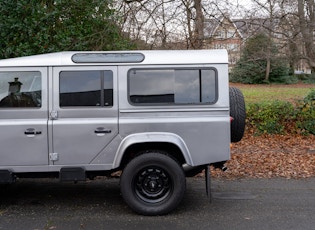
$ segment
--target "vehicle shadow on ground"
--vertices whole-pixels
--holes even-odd
[[[97,211],[113,215],[118,214],[120,215],[124,213],[129,214],[134,214],[124,202],[120,192],[119,179],[107,179],[102,178],[97,180],[82,182],[75,184],[71,182],[60,182],[56,179],[19,179],[16,183],[9,185],[0,185],[0,196],[2,197],[0,201],[0,208],[8,210],[17,209],[23,209],[27,213],[29,208],[34,211],[34,207],[37,207],[36,211],[40,212],[40,208],[50,209],[51,211],[56,210],[61,210],[64,212],[75,209],[83,211],[93,209],[95,213]],[[200,179],[194,180],[193,185],[190,180],[187,183],[187,190],[183,200],[177,209],[171,213],[178,214],[185,212],[192,212],[200,210],[200,206],[210,205],[210,201],[206,194],[204,182]],[[214,194],[214,201],[216,195]]]
[[[116,203],[121,204],[123,203],[119,189],[119,182],[117,179],[99,180],[75,183],[69,182],[60,182],[56,179],[20,179],[17,183],[9,185],[1,185],[0,195],[3,198],[0,203],[2,205],[56,205],[65,206],[91,205],[99,205],[105,203],[109,205]]]
[[[61,182],[57,179],[19,179],[16,183],[9,185],[0,185],[0,195],[2,198],[0,201],[0,206],[21,205],[46,205],[70,207],[73,206],[100,206],[126,206],[120,193],[119,179],[115,178],[103,178],[95,180],[77,183],[69,182]],[[189,210],[200,209],[200,204],[204,205],[213,204],[217,201],[222,200],[244,200],[255,199],[255,195],[248,192],[242,192],[224,191],[216,186],[211,187],[211,197],[207,196],[204,180],[201,178],[189,178],[187,184],[186,194],[180,206],[177,211],[182,211],[186,209],[186,206],[189,206]]]

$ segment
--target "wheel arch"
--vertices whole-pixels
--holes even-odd
[[[117,150],[113,164],[113,168],[118,168],[122,166],[135,157],[139,152],[147,150],[160,150],[171,153],[170,156],[176,159],[180,164],[184,164],[193,165],[193,163],[190,152],[182,138],[176,134],[159,132],[160,133],[139,133],[130,135],[124,138],[121,143]]]

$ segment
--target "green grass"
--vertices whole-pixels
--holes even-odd
[[[237,87],[243,92],[245,99],[245,103],[256,103],[266,101],[272,101],[276,100],[294,102],[298,100],[302,100],[309,93],[312,88],[315,89],[315,84],[310,84],[306,85],[302,84],[292,85],[253,85],[235,84],[231,84],[231,86]]]

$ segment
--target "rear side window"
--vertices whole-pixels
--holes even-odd
[[[37,108],[41,107],[42,102],[41,96],[42,98],[41,91],[41,73],[38,71],[14,71],[10,72],[0,72],[0,108],[27,108],[25,107],[32,108]]]
[[[133,69],[128,73],[129,101],[133,104],[212,104],[216,102],[217,98],[217,82],[216,71],[213,69]]]
[[[89,107],[109,107],[113,106],[113,75],[112,71],[100,71],[94,70],[92,71],[64,71],[60,72],[59,78],[60,90],[60,107],[86,106]]]

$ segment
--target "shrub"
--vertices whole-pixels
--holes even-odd
[[[315,89],[312,89],[310,92],[299,105],[296,114],[297,126],[301,131],[304,134],[314,134],[315,136]]]
[[[286,83],[288,77],[290,72],[289,64],[285,57],[280,57],[277,48],[275,44],[270,38],[270,37],[263,33],[259,33],[253,37],[249,38],[246,43],[242,51],[240,60],[236,64],[231,71],[230,76],[230,81],[248,84],[277,83]],[[266,72],[267,64],[270,60],[270,72],[268,77],[266,77]]]
[[[273,60],[272,58],[271,69],[271,70],[269,78],[270,83],[277,83],[288,84],[297,83],[298,81],[297,77],[290,75],[289,76],[290,70],[287,60],[283,58],[274,58]]]
[[[295,84],[299,82],[299,78],[295,75],[283,75],[281,76],[277,76],[276,79],[273,79],[273,78],[269,81],[279,84]]]
[[[303,100],[299,101],[294,105],[290,102],[282,101],[277,100],[268,102],[252,103],[247,104],[247,129],[249,129],[254,133],[259,135],[264,134],[288,134],[298,133],[306,135],[311,134],[315,135],[315,89],[312,89],[308,95]]]
[[[315,82],[315,73],[311,73],[313,74],[308,75],[310,74],[306,75],[303,75],[303,79],[300,79],[304,82],[302,83],[310,84],[314,84]]]
[[[248,125],[254,129],[256,134],[262,134],[266,133],[271,134],[281,134],[286,133],[287,127],[292,125],[292,119],[294,115],[294,108],[292,104],[288,102],[280,101],[276,100],[271,102],[265,102],[249,104],[247,107],[247,119]]]
[[[230,74],[230,81],[233,82],[237,82],[247,84],[259,84],[263,83],[265,76],[265,65],[266,67],[265,61],[256,61],[254,62],[241,59],[232,70]]]

